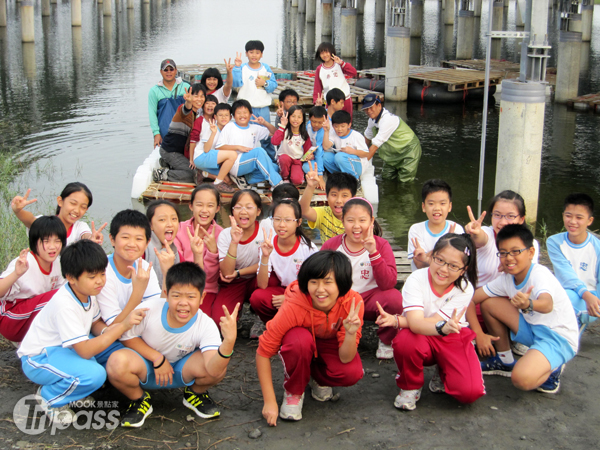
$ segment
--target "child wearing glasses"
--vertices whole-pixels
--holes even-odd
[[[475,292],[473,302],[481,305],[481,309],[488,331],[498,339],[493,343],[497,354],[481,361],[482,374],[510,377],[514,386],[522,390],[536,390],[546,393],[557,393],[560,386],[560,376],[566,363],[575,356],[578,349],[578,327],[574,310],[566,292],[554,275],[546,267],[532,262],[534,256],[533,235],[525,225],[511,224],[504,227],[499,232],[496,239],[498,250],[497,255],[501,260],[503,271],[501,275]],[[511,352],[507,326],[510,331],[510,339],[530,347],[516,363],[503,361],[501,356]]]
[[[433,393],[447,393],[462,403],[472,403],[485,393],[480,364],[472,342],[475,335],[464,318],[464,314],[472,298],[477,278],[477,265],[475,248],[469,236],[450,233],[440,238],[433,249],[431,266],[413,272],[403,286],[403,316],[393,315],[379,306],[380,315],[376,321],[380,326],[400,329],[393,341],[394,358],[398,367],[396,383],[401,390],[394,403],[395,407],[402,410],[415,410],[424,384],[424,366],[436,365],[434,373],[429,383],[429,390]]]
[[[225,229],[220,233],[217,244],[219,255],[220,274],[219,291],[210,308],[210,315],[218,326],[223,313],[223,305],[231,312],[237,303],[242,303],[249,299],[251,294],[256,288],[256,276],[259,265],[259,252],[263,239],[263,235],[259,221],[257,220],[261,213],[262,204],[259,194],[255,191],[248,189],[237,191],[233,196],[231,202],[231,227]],[[202,311],[209,311],[208,304]]]
[[[283,199],[274,206],[272,220],[273,228],[268,231],[263,229],[264,240],[260,248],[260,260],[257,275],[257,288],[250,297],[250,303],[254,311],[261,319],[265,323],[273,318],[283,303],[285,288],[295,280],[302,264],[309,256],[318,251],[318,249],[305,234],[302,229],[302,217],[301,208],[297,200]]]

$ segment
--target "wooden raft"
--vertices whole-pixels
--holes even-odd
[[[314,78],[308,77],[310,76],[300,75],[297,80],[278,80],[278,86],[272,94],[277,99],[280,92],[285,89],[293,89],[299,94],[300,98],[298,104],[302,106],[313,106],[313,94]],[[353,102],[355,104],[361,103],[365,96],[372,93],[377,94],[381,99],[384,94],[360,88],[350,85],[350,91]]]
[[[386,75],[386,70],[385,66],[380,68],[376,68],[361,70],[357,72],[360,77],[374,78],[375,80],[384,79]],[[440,67],[434,67],[415,65],[409,65],[409,79],[412,74],[421,73],[440,70]]]
[[[567,106],[578,110],[585,111],[591,110],[591,111],[596,113],[600,113],[600,93],[593,94],[589,94],[570,99],[567,102]]]
[[[200,81],[202,75],[207,68],[218,68],[224,81],[226,78],[226,71],[225,64],[221,63],[222,64],[200,64],[182,65],[178,66],[178,71],[183,80],[191,84],[196,81]],[[278,81],[283,79],[292,80],[296,79],[296,73],[294,72],[275,67],[271,67],[271,69],[275,75],[275,77]]]
[[[442,67],[447,68],[459,68],[485,71],[486,61],[484,60],[472,59],[474,60],[454,60],[442,61]],[[493,59],[490,63],[490,70],[504,72],[505,74],[508,72],[520,72],[520,65],[521,64],[503,60],[497,60]]]

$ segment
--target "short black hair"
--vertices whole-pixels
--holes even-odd
[[[348,258],[345,254],[332,250],[322,250],[313,254],[306,259],[302,265],[298,273],[298,282],[301,292],[308,295],[308,284],[311,279],[324,279],[329,273],[333,273],[339,292],[340,297],[346,295],[350,290],[352,286],[352,267]]]
[[[88,208],[92,206],[93,201],[93,197],[91,192],[89,188],[83,183],[79,182],[71,182],[66,185],[63,190],[60,194],[60,196],[63,201],[73,193],[82,192],[87,196],[88,200]],[[56,215],[60,214],[60,206],[57,206]]]
[[[190,203],[193,205],[197,193],[203,191],[210,191],[215,197],[217,206],[220,206],[220,194],[218,190],[216,188],[213,183],[204,183],[199,185],[192,191],[191,196]]]
[[[114,240],[122,227],[127,226],[135,228],[142,228],[145,232],[147,242],[151,237],[151,231],[150,222],[144,214],[139,211],[128,209],[118,212],[112,219],[109,232]]]
[[[174,285],[191,285],[197,289],[202,296],[206,282],[206,273],[197,264],[190,262],[182,262],[172,266],[167,272],[166,277],[166,291],[169,292]]]
[[[296,97],[296,98],[298,102],[300,98],[299,95],[294,89],[288,89],[290,88],[282,90],[278,97],[279,101],[282,102],[289,96]]]
[[[520,217],[526,217],[526,211],[525,202],[522,196],[518,193],[514,191],[510,190],[504,190],[492,198],[489,205],[487,212],[487,216],[491,218],[492,216],[495,205],[498,201],[508,201],[513,203],[516,207],[518,211]]]
[[[449,200],[452,201],[452,190],[449,184],[444,181],[440,179],[431,179],[426,181],[423,185],[422,190],[422,202],[424,202],[429,194],[437,192],[445,192],[449,195]]]
[[[93,275],[105,271],[108,264],[108,259],[102,247],[98,244],[88,239],[82,239],[65,248],[61,256],[61,271],[64,278],[70,276],[77,279],[85,272]]]
[[[364,210],[368,212],[370,219],[374,217],[373,205],[364,198],[357,197],[349,199],[344,205],[342,212],[342,221],[350,209],[354,206],[358,206],[364,208]],[[382,237],[383,231],[376,219],[373,222],[373,235],[375,236]]]
[[[341,101],[345,101],[346,97],[344,93],[341,89],[337,88],[332,88],[334,89],[329,90],[327,94],[326,95],[326,105],[329,106],[332,100],[333,101],[337,102]]]
[[[352,116],[348,112],[343,110],[339,110],[332,115],[331,120],[333,125],[338,124],[351,124],[352,122]]]
[[[232,106],[227,103],[218,103],[215,108],[214,111],[215,116],[219,111],[226,110],[231,114],[232,108],[230,107]]]
[[[42,216],[35,219],[30,228],[29,233],[29,248],[33,254],[38,255],[37,246],[38,242],[56,236],[61,242],[62,246],[62,250],[64,250],[66,246],[67,235],[67,231],[61,219],[57,216]]]
[[[442,251],[446,246],[451,246],[460,252],[461,254],[463,264],[467,269],[455,280],[454,285],[464,292],[466,285],[462,282],[465,280],[471,283],[475,288],[477,285],[477,267],[476,248],[469,234],[462,234],[448,233],[439,238],[432,251],[432,255],[435,255]]]
[[[179,212],[176,207],[173,203],[167,200],[163,199],[158,199],[150,202],[147,207],[146,212],[146,216],[149,222],[151,222],[155,214],[157,208],[162,205],[166,205],[172,208],[175,212],[179,220]]]
[[[242,190],[237,190],[232,197],[230,206],[231,208],[231,212],[233,215],[233,209],[242,196],[242,195],[246,194],[250,195],[250,196],[260,212],[262,212],[262,203],[260,195],[255,191],[251,189],[244,189]]]
[[[315,117],[316,118],[322,118],[327,116],[327,110],[322,106],[313,106],[309,111],[309,118]]]
[[[247,52],[253,50],[259,50],[260,52],[264,52],[264,44],[259,40],[251,40],[246,43],[245,47],[245,51]]]
[[[355,196],[358,189],[358,182],[356,178],[352,175],[347,173],[341,172],[336,172],[328,176],[326,183],[326,194],[328,195],[332,188],[337,188],[338,190],[345,189],[350,189],[353,198]]]
[[[585,207],[588,211],[591,218],[594,214],[594,203],[592,198],[588,194],[582,193],[573,193],[566,196],[564,201],[564,205],[563,212],[570,205],[580,205]]]
[[[214,102],[212,103],[218,104],[219,102],[217,98],[217,97],[212,94],[208,94],[205,99],[205,103],[210,102]]]
[[[286,199],[291,199],[299,201],[300,195],[299,191],[297,187],[290,183],[282,183],[275,187],[272,192],[272,200],[273,204],[281,200]]]
[[[522,241],[526,248],[530,248],[533,247],[534,236],[530,229],[526,225],[522,224],[508,224],[503,227],[498,233],[496,237],[496,244],[497,248],[500,248],[500,242],[513,238],[518,238]]]
[[[235,115],[235,112],[240,108],[245,108],[250,112],[248,113],[252,113],[252,107],[250,103],[247,100],[243,99],[238,99],[232,104],[231,111],[232,115]]]
[[[206,82],[208,78],[215,78],[218,80],[218,84],[216,90],[220,89],[223,85],[223,81],[222,76],[219,70],[218,69],[213,67],[214,68],[209,68],[205,70],[201,78],[200,84],[201,82],[206,88]]]
[[[192,84],[191,89],[191,93],[192,95],[196,95],[200,92],[202,92],[206,97],[206,89],[204,85],[199,82],[196,82]]]
[[[315,59],[322,61],[320,54],[321,52],[325,51],[329,52],[332,56],[335,55],[335,48],[333,44],[329,42],[322,42],[317,48],[315,56]]]

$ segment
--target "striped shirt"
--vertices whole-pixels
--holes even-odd
[[[318,228],[320,232],[322,244],[332,237],[344,233],[344,229],[342,221],[340,219],[336,218],[329,206],[323,207],[315,207],[314,209],[317,214],[317,219],[313,222],[308,221],[307,223],[311,229]]]

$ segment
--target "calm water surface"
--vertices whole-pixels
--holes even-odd
[[[264,62],[291,70],[315,69],[314,50],[321,41],[320,7],[316,24],[305,24],[305,18],[283,0],[263,0],[259,3],[240,0],[153,0],[151,5],[136,0],[134,10],[126,10],[123,0],[113,6],[113,17],[102,17],[102,5],[83,1],[83,25],[79,30],[70,27],[70,5],[64,0],[53,6],[51,17],[41,17],[40,3],[36,4],[36,44],[21,44],[19,11],[14,0],[8,0],[8,26],[0,31],[0,139],[23,161],[26,168],[18,186],[31,187],[40,201],[37,210],[47,214],[54,206],[53,200],[67,182],[77,179],[86,183],[94,192],[94,203],[89,214],[91,219],[108,220],[122,208],[142,206],[129,198],[133,173],[153,147],[147,112],[147,90],[160,79],[159,64],[163,58],[173,58],[178,64],[219,63],[243,50],[246,40],[261,39],[265,45]],[[463,223],[467,221],[466,204],[476,205],[482,111],[480,102],[463,105],[425,105],[407,103],[386,105],[406,120],[422,141],[423,154],[416,182],[406,185],[380,181],[379,217],[390,240],[405,247],[409,225],[425,219],[420,207],[420,188],[425,179],[443,177],[454,189],[454,218]],[[561,201],[568,192],[579,190],[589,192],[600,205],[599,173],[600,169],[600,115],[571,112],[564,107],[547,103],[538,219],[547,224],[553,233],[561,229]],[[456,35],[454,27],[442,25],[438,0],[426,0],[423,38],[412,41],[411,63],[437,66],[442,59],[454,59]],[[365,15],[359,16],[357,68],[382,67],[385,62],[384,26],[374,24],[374,0],[367,0]],[[582,49],[587,56],[581,73],[580,94],[600,92],[600,7],[596,7],[592,42]],[[489,107],[484,199],[493,196],[499,112],[499,101]],[[483,29],[487,27],[487,2],[484,3],[476,44],[475,58],[485,58]],[[551,67],[556,65],[556,12],[550,12]],[[517,42],[508,39],[502,46],[502,59],[518,61]],[[511,2],[504,19],[508,29],[514,30],[515,2]],[[356,113],[354,127],[363,132],[368,118],[363,113]],[[336,5],[336,31],[340,28],[339,9]]]

